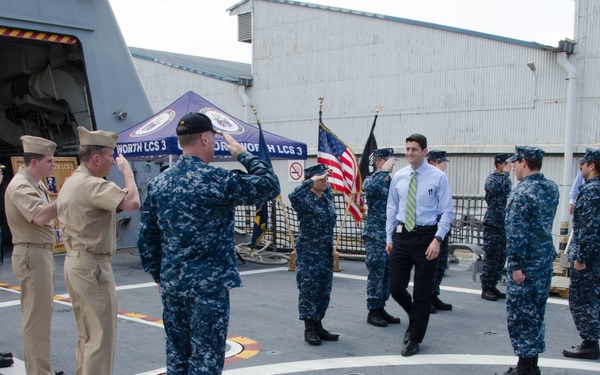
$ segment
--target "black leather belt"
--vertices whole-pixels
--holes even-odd
[[[421,226],[418,225],[414,227],[411,232],[422,231],[430,231],[436,229],[437,229],[437,225]],[[406,230],[406,227],[404,223],[399,223],[403,226],[404,230]]]

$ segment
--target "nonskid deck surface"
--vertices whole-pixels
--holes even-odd
[[[427,333],[418,354],[412,357],[400,356],[407,316],[393,300],[388,301],[387,311],[403,320],[401,324],[380,328],[366,324],[366,268],[363,262],[340,260],[341,272],[335,272],[330,306],[323,323],[326,328],[341,335],[339,342],[323,342],[321,346],[311,346],[303,341],[303,324],[298,319],[295,274],[286,267],[237,262],[245,285],[231,291],[231,311],[225,375],[326,374],[345,375],[432,374],[491,374],[504,372],[516,363],[506,328],[506,310],[504,301],[489,302],[480,298],[480,283],[472,281],[471,265],[468,257],[462,257],[459,264],[452,264],[442,284],[441,300],[453,304],[453,311],[441,311],[431,316]],[[138,256],[134,253],[117,253],[112,261],[117,287],[119,312],[114,373],[118,375],[157,375],[165,372],[165,336],[162,326],[162,304],[155,285],[147,274],[140,269]],[[546,352],[539,357],[543,374],[590,374],[600,372],[600,361],[568,359],[562,356],[562,349],[581,343],[574,325],[565,299],[551,296],[546,311]],[[20,329],[19,284],[12,272],[9,253],[0,271],[0,351],[11,351],[15,356],[15,365],[0,370],[5,375],[25,374]],[[64,283],[63,272],[64,255],[56,255],[55,298],[52,334],[52,362],[54,369],[75,375],[75,354],[76,334],[75,321]]]

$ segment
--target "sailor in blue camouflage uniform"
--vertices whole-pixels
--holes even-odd
[[[506,260],[506,234],[504,222],[508,197],[512,188],[512,183],[510,179],[510,172],[512,168],[512,164],[505,161],[512,155],[504,153],[494,156],[495,171],[487,177],[485,184],[485,198],[487,205],[487,209],[484,217],[483,226],[483,236],[485,256],[483,262],[483,269],[480,278],[482,289],[481,297],[486,300],[493,301],[506,298],[506,294],[497,289],[497,284],[501,280],[504,267]]]
[[[296,212],[300,225],[299,234],[296,244],[296,280],[299,293],[298,305],[299,309],[299,319],[305,321],[304,340],[311,345],[321,345],[321,340],[330,341],[337,341],[340,335],[331,333],[323,328],[322,321],[329,305],[332,286],[334,260],[333,255],[333,238],[336,216],[331,188],[328,182],[328,168],[321,163],[305,169],[305,180],[288,195],[292,206]]]
[[[557,256],[552,237],[552,227],[559,199],[559,192],[556,183],[547,179],[540,173],[544,151],[538,147],[528,146],[516,146],[514,155],[506,161],[513,163],[515,175],[519,183],[511,192],[507,204],[505,221],[507,240],[507,320],[508,330],[514,352],[519,358],[516,368],[510,368],[505,374],[509,375],[514,374],[525,375],[541,373],[537,364],[538,354],[545,351],[545,325],[544,320],[546,303],[549,295],[553,269],[553,262]]]
[[[395,162],[393,148],[381,148],[373,152],[375,172],[363,181],[363,190],[367,202],[368,210],[363,231],[363,238],[365,243],[366,253],[365,264],[368,270],[367,285],[367,307],[368,311],[367,322],[377,327],[385,327],[389,324],[400,324],[400,318],[394,317],[387,313],[384,308],[390,296],[388,281],[389,274],[387,265],[388,255],[385,250],[386,244],[386,234],[385,227],[387,218],[386,213],[387,201],[391,179],[390,174]]]
[[[229,289],[243,285],[236,265],[234,230],[234,206],[256,204],[273,199],[280,193],[279,181],[272,168],[265,162],[249,153],[227,133],[222,133],[231,156],[247,168],[248,174],[208,166],[214,159],[215,133],[210,118],[201,113],[190,113],[181,118],[176,131],[183,153],[176,164],[150,182],[143,206],[138,243],[143,268],[159,285],[164,309],[163,316],[166,335],[167,373],[171,375],[198,374],[222,374],[230,310]]]
[[[446,303],[439,298],[440,292],[440,285],[448,267],[449,247],[449,241],[451,233],[451,227],[450,229],[444,238],[440,246],[440,251],[437,260],[436,269],[434,275],[432,290],[430,313],[435,314],[438,310],[445,311],[449,311],[453,308],[452,304]],[[434,149],[430,149],[427,155],[428,163],[445,172],[449,160],[446,156],[446,151]]]
[[[600,355],[598,340],[600,336],[600,149],[587,149],[586,155],[579,161],[579,167],[582,176],[585,181],[576,199],[573,214],[573,236],[569,251],[569,257],[571,265],[570,273],[569,304],[575,325],[583,341],[579,346],[572,347],[563,351],[563,356],[575,358],[598,359]]]

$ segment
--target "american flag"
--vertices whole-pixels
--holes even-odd
[[[360,221],[365,210],[364,200],[361,193],[361,177],[358,164],[354,153],[334,134],[322,123],[321,112],[319,114],[319,140],[317,162],[328,166],[330,170],[329,182],[333,190],[343,193],[349,212],[357,223]]]

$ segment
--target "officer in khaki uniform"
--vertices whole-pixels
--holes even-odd
[[[51,342],[51,324],[53,308],[53,281],[55,267],[53,253],[56,234],[53,219],[57,215],[56,202],[50,202],[46,189],[40,181],[44,178],[50,176],[55,165],[53,157],[57,145],[53,142],[42,138],[30,136],[21,136],[23,146],[25,167],[21,167],[7,187],[5,195],[5,208],[8,224],[12,234],[13,242],[12,265],[14,274],[20,282],[21,292],[22,328],[26,371],[28,375],[39,374],[54,374],[50,365]],[[59,370],[56,374],[63,374]]]
[[[78,375],[107,375],[113,372],[117,312],[115,284],[111,264],[111,259],[116,247],[116,223],[115,214],[124,210],[131,211],[139,209],[140,203],[138,192],[130,166],[126,159],[120,154],[116,159],[116,163],[124,178],[125,188],[121,188],[114,183],[103,179],[110,173],[111,167],[115,162],[113,154],[118,134],[100,130],[91,132],[82,127],[78,127],[80,143],[79,153],[80,165],[62,187],[58,197],[58,215],[63,239],[67,252],[64,269],[66,286],[71,299],[77,324],[78,341],[76,351],[76,371]]]

